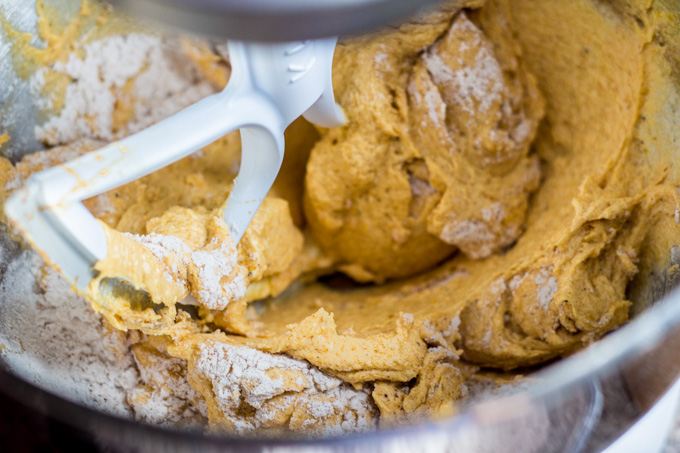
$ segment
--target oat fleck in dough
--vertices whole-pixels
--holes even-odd
[[[237,247],[218,215],[237,171],[240,143],[233,133],[172,166],[85,203],[105,225],[111,255],[95,266],[99,273],[86,296],[114,327],[141,331],[132,350],[143,381],[129,393],[129,404],[151,421],[186,417],[188,425],[207,424],[214,431],[337,434],[452,413],[481,366],[508,372],[566,356],[626,322],[637,278],[668,262],[668,249],[680,242],[678,168],[670,165],[675,147],[648,125],[662,114],[673,85],[660,47],[653,40],[657,17],[647,16],[645,2],[631,2],[629,9],[605,10],[601,3],[566,0],[493,0],[458,2],[401,27],[340,43],[334,62],[334,87],[349,122],[341,128],[318,131],[300,120],[288,131],[285,168]],[[9,192],[31,173],[102,145],[83,141],[23,159],[17,166],[1,161]],[[315,282],[318,277],[340,272],[367,286]],[[175,414],[150,410],[162,402]],[[129,282],[121,289],[110,281],[121,276]],[[656,155],[645,146],[654,140]]]

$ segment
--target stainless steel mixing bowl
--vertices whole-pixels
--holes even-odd
[[[680,265],[680,247],[674,246],[668,252],[669,260],[653,273],[647,285],[636,292],[631,322],[579,353],[553,364],[534,374],[529,382],[506,393],[464,403],[458,415],[447,419],[347,437],[306,440],[280,438],[264,440],[214,436],[166,429],[116,417],[81,406],[32,384],[12,373],[0,354],[0,390],[40,411],[86,432],[100,445],[109,451],[267,451],[271,452],[298,451],[352,452],[356,451],[445,452],[589,452],[600,451],[616,439],[652,407],[680,375],[680,289],[675,289],[680,276],[675,266]],[[8,62],[9,44],[4,36],[0,42],[0,74],[4,83],[0,87],[0,131],[7,130],[14,137],[10,147],[5,146],[2,151],[14,161],[26,153],[41,148],[33,136],[35,110],[25,84],[14,77]],[[35,17],[33,1],[7,0],[4,7],[11,20],[29,30]],[[7,268],[21,254],[21,249],[4,230],[0,234],[0,285],[6,285]],[[680,41],[673,30],[661,30],[656,38],[664,41],[665,55],[675,68],[680,68]],[[657,1],[653,8],[680,18],[680,1]],[[663,121],[671,125],[680,124],[680,106],[674,106]],[[665,151],[680,153],[678,149]]]

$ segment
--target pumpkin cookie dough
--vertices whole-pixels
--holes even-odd
[[[458,249],[471,258],[485,258],[512,244],[522,232],[530,194],[538,187],[540,172],[537,156],[529,153],[544,107],[535,79],[523,66],[520,48],[508,28],[487,25],[500,21],[499,7],[492,4],[490,13],[480,17],[476,25],[462,11],[453,20],[447,13],[369,40],[359,39],[337,49],[334,67],[334,85],[337,98],[348,116],[348,125],[325,132],[311,154],[306,176],[305,209],[312,234],[337,261],[343,271],[360,281],[376,281],[412,275],[434,266]]]
[[[650,274],[652,263],[666,263],[669,246],[680,243],[680,175],[672,163],[674,148],[648,125],[663,112],[663,90],[672,91],[671,71],[662,64],[663,49],[655,40],[655,28],[668,18],[649,14],[646,2],[630,2],[629,8],[609,8],[601,2],[562,0],[458,1],[400,27],[340,42],[334,61],[334,89],[349,121],[342,128],[316,130],[300,120],[288,130],[285,168],[237,247],[218,215],[238,170],[239,136],[230,134],[198,153],[153,174],[85,203],[106,227],[110,255],[94,268],[98,270],[87,299],[115,328],[131,331],[131,349],[143,380],[129,392],[129,404],[141,413],[163,399],[174,415],[139,417],[146,421],[176,420],[176,425],[207,425],[213,431],[337,434],[455,413],[456,401],[467,396],[466,383],[483,367],[509,373],[571,354],[627,321],[637,274]],[[29,174],[100,146],[101,142],[81,141],[1,166],[12,190]]]

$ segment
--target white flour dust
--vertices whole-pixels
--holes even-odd
[[[68,143],[84,137],[111,141],[138,131],[182,109],[215,91],[212,85],[199,77],[197,70],[190,59],[180,51],[181,47],[178,40],[137,33],[115,36],[90,43],[84,46],[85,57],[81,59],[73,53],[65,63],[57,62],[50,68],[41,69],[31,78],[30,87],[38,98],[45,89],[45,74],[50,70],[68,76],[72,81],[66,89],[63,109],[35,130],[36,138],[52,146]],[[114,130],[114,111],[126,85],[130,81],[134,84],[130,94],[133,103],[134,115],[120,130]],[[46,100],[41,107],[48,110],[53,107],[49,97],[41,96]]]

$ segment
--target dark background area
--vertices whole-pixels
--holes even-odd
[[[86,435],[30,408],[0,393],[0,452],[20,453],[25,452],[43,452],[48,453],[65,452],[100,452]]]

